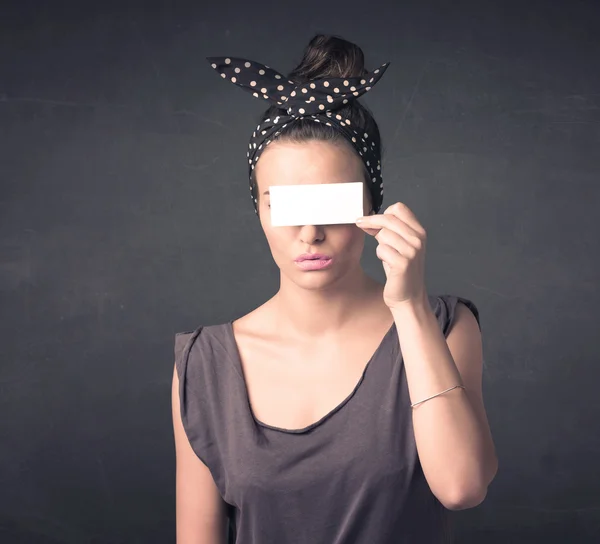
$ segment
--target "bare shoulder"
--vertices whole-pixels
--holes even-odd
[[[273,331],[275,319],[274,313],[269,300],[253,310],[242,316],[234,320],[233,327],[237,338],[248,340],[266,340],[271,336],[269,331]]]

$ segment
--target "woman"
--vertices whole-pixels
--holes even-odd
[[[470,300],[453,296],[428,296],[424,285],[425,231],[405,204],[396,203],[380,213],[382,191],[379,130],[369,111],[356,100],[382,77],[388,63],[370,74],[364,68],[361,48],[338,37],[317,35],[310,41],[300,65],[286,77],[264,65],[243,59],[209,57],[215,70],[256,97],[273,102],[251,137],[248,154],[251,196],[274,259],[280,269],[280,288],[274,297],[240,319],[176,334],[172,402],[177,461],[177,544],[224,543],[229,518],[229,541],[241,544],[355,544],[439,543],[452,541],[447,512],[479,505],[497,471],[497,460],[481,394],[482,349],[478,310]],[[364,180],[364,221],[354,224],[271,227],[268,186],[341,182]],[[366,275],[360,264],[365,232],[376,237],[386,276],[385,286]],[[295,261],[299,254],[319,252],[329,258],[319,270],[304,270]]]

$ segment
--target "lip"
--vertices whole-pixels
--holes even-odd
[[[300,269],[307,271],[316,270],[320,270],[325,269],[330,267],[333,261],[333,257],[328,259],[312,259],[296,260],[295,263]]]
[[[331,260],[332,258],[331,256],[319,253],[305,253],[300,255],[294,260],[297,262],[301,262],[305,260]]]

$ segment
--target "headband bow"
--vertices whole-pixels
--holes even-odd
[[[343,78],[336,77],[315,79],[304,83],[294,82],[268,66],[241,57],[206,57],[213,68],[225,79],[237,85],[257,98],[265,100],[286,110],[286,114],[281,114],[264,120],[257,126],[251,137],[247,154],[250,175],[266,146],[290,123],[299,118],[305,118],[318,122],[322,122],[339,130],[359,154],[370,174],[369,190],[371,194],[375,213],[379,211],[383,198],[383,181],[381,175],[380,150],[374,139],[366,131],[361,134],[351,126],[351,121],[334,112],[336,110],[369,91],[380,79],[390,63],[388,62],[364,76]],[[257,215],[257,195],[253,194],[250,185],[251,195]]]

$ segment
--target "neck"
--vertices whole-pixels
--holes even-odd
[[[373,312],[381,311],[384,305],[382,293],[384,286],[369,276],[358,266],[355,271],[340,278],[335,282],[322,288],[308,289],[297,284],[282,275],[280,289],[271,300],[278,328],[292,336],[317,339],[337,334],[345,328],[364,319]]]

